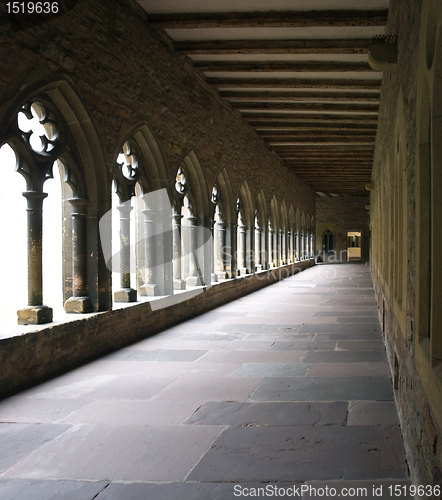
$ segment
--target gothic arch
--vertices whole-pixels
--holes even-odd
[[[56,159],[63,163],[63,179],[70,189],[62,188],[66,195],[63,201],[63,210],[65,222],[64,252],[72,255],[72,261],[68,261],[71,268],[64,267],[65,272],[64,289],[65,307],[68,312],[86,312],[109,309],[111,304],[110,291],[110,276],[101,257],[98,234],[98,221],[110,208],[110,182],[98,134],[85,106],[71,83],[67,79],[38,82],[24,90],[13,99],[0,126],[4,134],[1,143],[9,143],[18,156],[18,170],[26,179],[28,188],[27,195],[29,208],[40,197],[40,209],[36,206],[32,209],[41,216],[41,204],[44,198],[43,187],[45,180],[52,177],[52,164]],[[37,278],[35,282],[29,284],[31,296],[37,297],[28,304],[41,306],[45,312],[34,317],[21,317],[18,322],[35,323],[44,323],[52,320],[52,316],[42,304],[41,279]],[[27,133],[18,122],[19,114],[29,120],[34,116],[45,129],[45,136],[39,134],[42,146],[41,150],[34,149],[30,144],[33,133],[31,129]],[[42,258],[29,260],[33,266]],[[37,234],[33,228],[27,227],[33,234]],[[37,277],[42,270],[36,272]]]

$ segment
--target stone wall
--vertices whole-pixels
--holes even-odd
[[[391,0],[386,33],[398,35],[398,58],[396,71],[384,72],[373,172],[374,190],[371,195],[372,264],[373,278],[384,331],[387,353],[393,374],[395,393],[412,479],[415,484],[441,484],[442,390],[439,354],[441,323],[438,319],[440,304],[440,292],[434,293],[438,282],[440,265],[434,253],[441,246],[434,243],[440,228],[431,229],[432,220],[437,220],[441,185],[433,173],[441,171],[440,140],[441,130],[436,121],[441,112],[435,107],[435,100],[440,100],[440,73],[442,66],[442,15],[440,1]]]
[[[362,240],[361,245],[361,258],[363,262],[369,262],[369,235],[370,213],[365,206],[369,205],[369,198],[360,196],[344,196],[340,197],[316,197],[316,253],[322,260],[337,261],[347,261],[347,232],[352,231],[362,232],[361,236]],[[330,254],[324,258],[323,251],[323,233],[329,229],[333,233],[334,239],[334,250],[335,254]]]

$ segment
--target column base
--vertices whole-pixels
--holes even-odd
[[[64,309],[66,313],[86,313],[93,312],[93,307],[90,298],[86,296],[82,297],[71,297],[66,301],[64,305]]]
[[[212,273],[211,276],[211,282],[218,282],[218,275],[216,273]]]
[[[238,275],[240,276],[244,276],[251,273],[250,272],[247,268],[241,268],[239,269],[238,270]]]
[[[187,286],[194,287],[203,285],[200,278],[197,276],[188,276],[185,280]]]
[[[143,296],[159,296],[161,295],[157,284],[145,284],[140,287],[140,295]]]
[[[43,324],[52,322],[53,318],[53,312],[52,308],[44,305],[38,306],[28,306],[22,309],[17,311],[17,315],[18,319],[17,321],[19,325],[26,325],[30,324],[32,325]]]
[[[218,280],[227,279],[230,277],[226,271],[221,271],[216,273]]]
[[[173,282],[173,286],[174,290],[185,290],[186,288],[186,281],[185,281],[181,279],[174,279]]]
[[[263,270],[263,266],[260,264],[258,265],[256,265],[256,272],[259,272]]]
[[[114,292],[114,302],[122,302],[126,303],[131,302],[136,302],[137,300],[137,291],[131,288],[124,288]]]

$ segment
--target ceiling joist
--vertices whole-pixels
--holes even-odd
[[[187,55],[220,55],[243,54],[364,54],[368,53],[368,46],[372,43],[372,39],[350,39],[310,40],[297,39],[293,40],[231,40],[207,41],[175,42],[175,46],[176,50]]]
[[[319,11],[274,11],[260,12],[253,11],[241,12],[171,13],[149,14],[148,19],[149,23],[156,27],[168,30],[179,29],[235,28],[278,28],[323,27],[351,27],[374,26],[385,26],[387,19],[388,10],[323,10]]]

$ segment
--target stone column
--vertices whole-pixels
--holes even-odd
[[[86,247],[86,228],[87,216],[86,212],[88,200],[80,198],[72,198],[68,200],[72,208],[72,250],[73,272],[73,295],[65,302],[64,307],[66,313],[85,313],[92,312],[93,308],[90,298],[88,297],[87,274]]]
[[[215,220],[211,218],[210,220],[211,236],[210,254],[211,278],[211,282],[218,282],[218,276],[216,272],[215,271],[215,236],[214,232]]]
[[[146,208],[142,210],[144,218],[144,233],[145,247],[145,282],[140,288],[140,294],[143,296],[158,296],[160,293],[155,278],[155,216],[154,218],[155,210],[150,208]]]
[[[269,264],[269,268],[271,267],[275,267],[275,265],[273,259],[273,251],[274,241],[273,239],[274,229],[270,227],[268,232],[269,232],[268,242],[269,250],[268,258]]]
[[[257,226],[255,228],[255,263],[256,271],[261,271],[263,268],[261,251],[262,249],[262,228]]]
[[[287,233],[287,252],[288,254],[287,259],[287,263],[292,263],[293,261],[293,246],[292,233],[293,232],[289,231]]]
[[[244,275],[248,273],[248,270],[246,266],[246,227],[243,223],[238,226],[238,269],[240,275]]]
[[[282,265],[286,264],[286,245],[285,230],[281,229],[280,232],[280,265]]]
[[[121,204],[116,207],[120,214],[120,287],[122,288],[114,293],[114,302],[136,302],[137,298],[137,291],[131,288],[130,277],[130,213],[134,208],[128,204]]]
[[[279,242],[279,234],[278,229],[274,229],[273,234],[273,249],[274,257],[273,255],[274,266],[277,267],[280,265],[279,258],[279,249],[280,251]]]
[[[17,311],[18,319],[18,324],[42,324],[51,322],[53,313],[52,309],[43,304],[43,287],[42,264],[42,207],[43,201],[47,194],[39,191],[27,191],[22,194],[27,200],[27,235],[28,279],[28,306],[21,310]]]
[[[198,221],[198,217],[194,216],[189,216],[187,219],[188,223],[189,253],[189,276],[185,279],[187,286],[203,286],[200,264],[198,261],[197,252],[197,239]]]
[[[186,287],[186,282],[182,279],[181,260],[181,220],[183,216],[179,213],[174,212],[172,216],[172,227],[173,249],[173,286],[175,290],[184,290]]]
[[[224,279],[228,278],[228,274],[226,271],[226,241],[227,243],[226,232],[227,224],[224,222],[218,222],[217,225],[218,253],[217,258],[219,269],[217,274],[219,279]]]

